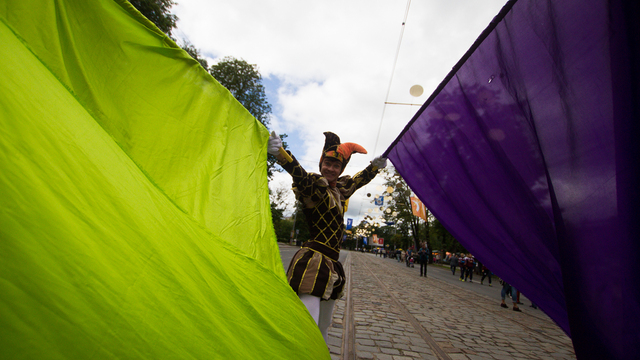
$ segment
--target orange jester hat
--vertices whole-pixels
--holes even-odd
[[[325,138],[325,142],[319,164],[320,169],[325,158],[334,158],[342,163],[341,173],[343,172],[350,159],[351,153],[356,153],[367,154],[367,151],[359,144],[349,142],[345,143],[340,143],[340,138],[335,134],[331,132],[324,132]]]

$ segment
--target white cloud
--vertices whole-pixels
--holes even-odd
[[[352,175],[385,150],[399,134],[420,106],[384,105],[388,92],[388,101],[398,103],[423,103],[504,5],[505,0],[467,0],[411,2],[394,73],[389,87],[407,3],[378,0],[331,0],[320,2],[273,0],[179,0],[173,11],[179,17],[178,28],[174,33],[178,38],[185,37],[210,60],[225,56],[233,56],[257,65],[263,77],[277,78],[281,88],[267,90],[278,97],[269,99],[275,109],[271,127],[278,132],[291,135],[287,140],[295,154],[308,171],[318,171],[317,163],[324,138],[321,132],[334,131],[345,141],[360,143],[370,152],[366,155],[354,155],[345,173]],[[370,205],[366,193],[371,191],[364,189],[354,195],[347,217],[353,217],[356,224]],[[426,89],[421,97],[409,95],[409,88],[417,83]]]

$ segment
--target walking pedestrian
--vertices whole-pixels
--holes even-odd
[[[460,268],[460,276],[459,280],[461,281],[465,281],[466,265],[466,260],[467,258],[465,254],[463,253],[461,253],[458,264]]]
[[[514,287],[502,280],[501,281],[502,286],[501,297],[501,307],[505,308],[509,308],[505,301],[505,297],[509,294],[510,294],[513,302],[513,311],[520,312],[521,312],[517,304],[517,297],[516,293],[517,291]]]
[[[426,244],[427,243],[423,243],[421,249],[419,250],[420,268],[420,276],[427,276],[427,267],[429,256],[429,250]]]
[[[482,274],[481,283],[479,284],[483,285],[483,282],[486,276],[488,279],[489,286],[492,286],[492,274],[490,270],[483,264],[482,267]]]
[[[475,259],[470,255],[466,257],[465,262],[466,271],[465,276],[465,282],[468,277],[469,281],[469,282],[473,282],[472,280],[473,276],[473,272],[475,265]]]
[[[455,276],[456,269],[458,265],[458,258],[456,254],[452,254],[451,258],[450,259],[450,267],[453,275]]]

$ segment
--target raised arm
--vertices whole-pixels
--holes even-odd
[[[292,176],[294,184],[298,191],[304,195],[310,196],[314,190],[313,188],[317,177],[312,174],[307,173],[306,171],[293,156],[282,147],[282,142],[279,136],[273,131],[269,139],[268,152],[276,157],[279,165],[280,165]]]

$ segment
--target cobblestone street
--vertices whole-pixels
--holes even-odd
[[[379,258],[374,255],[348,251],[344,266],[348,276],[347,295],[336,303],[333,324],[330,330],[329,348],[333,359],[383,359],[388,360],[421,359],[509,359],[576,359],[571,341],[558,326],[539,310],[522,305],[522,313],[499,307],[500,298],[490,298],[459,286],[449,284],[431,276],[419,277],[419,268],[410,268],[392,259]],[[430,273],[448,270],[435,266],[429,266]]]

